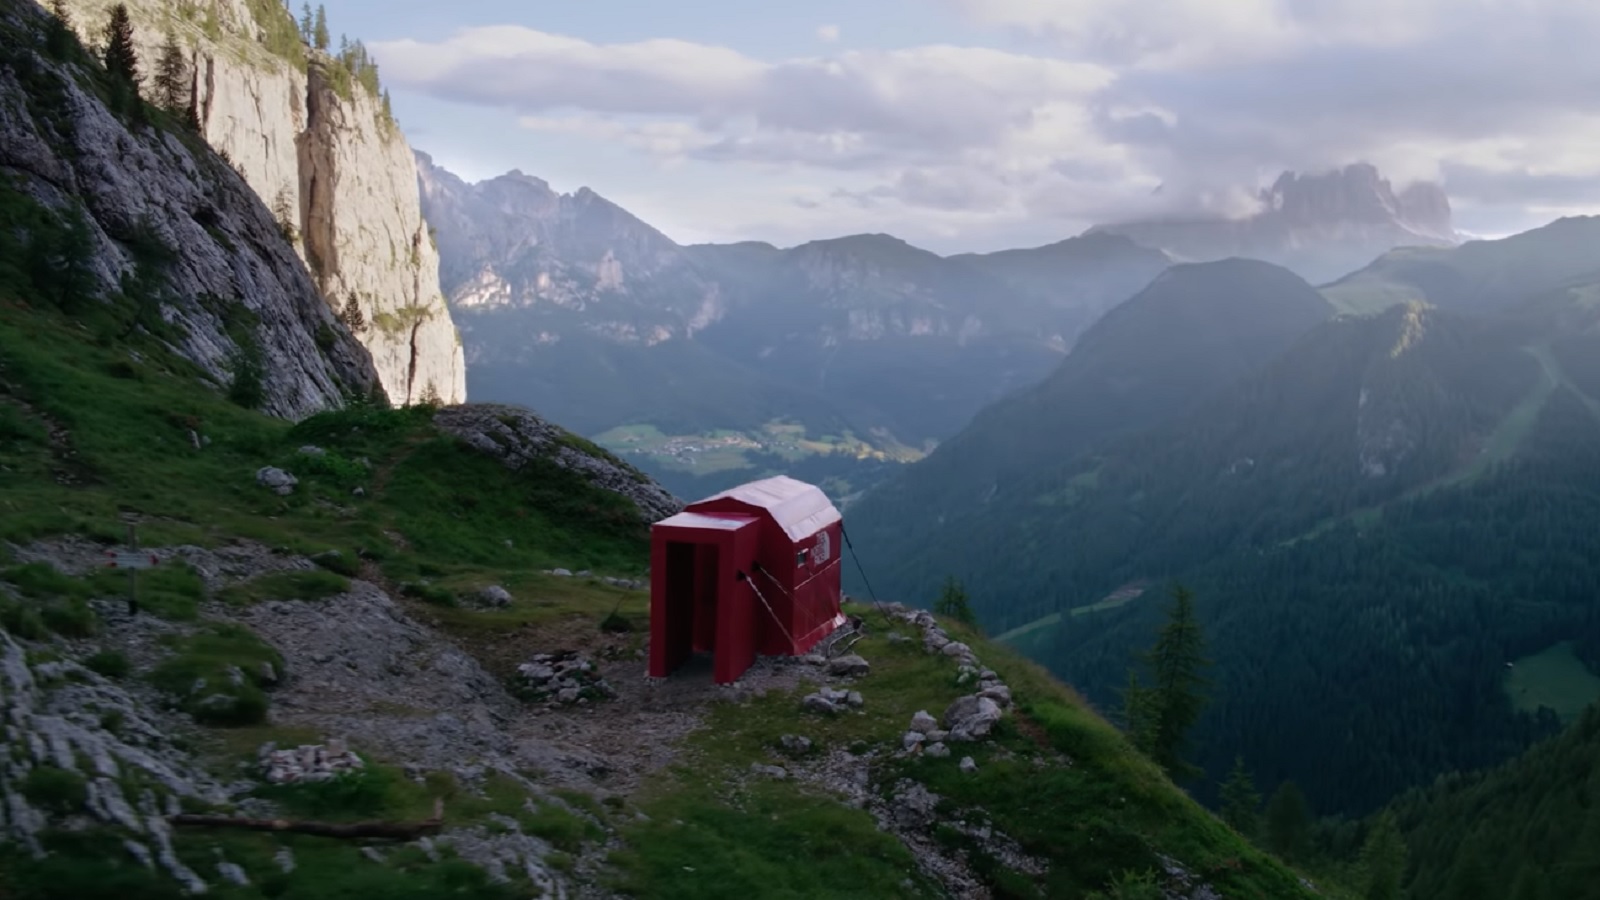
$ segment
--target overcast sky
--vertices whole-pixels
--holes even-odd
[[[1285,169],[1316,170],[1365,159],[1400,185],[1418,177],[1443,181],[1464,231],[1499,235],[1600,208],[1600,5],[1596,0],[806,0],[457,0],[328,0],[330,26],[364,40],[373,51],[411,143],[471,181],[518,168],[568,192],[587,185],[682,242],[760,239],[786,245],[814,238],[881,230],[942,252],[1037,245],[1075,234],[1092,223],[1168,212],[1248,210],[1253,190]]]

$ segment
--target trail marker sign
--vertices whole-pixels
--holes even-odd
[[[107,551],[108,567],[123,569],[145,569],[153,567],[158,564],[159,560],[155,555],[135,550],[133,551]]]
[[[130,615],[134,616],[138,614],[137,583],[138,570],[155,567],[159,561],[157,557],[147,551],[139,550],[136,525],[128,523],[128,544],[131,549],[107,551],[108,567],[123,569],[128,571],[128,610]]]

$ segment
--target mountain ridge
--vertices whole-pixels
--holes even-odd
[[[1338,169],[1308,174],[1287,171],[1255,197],[1259,210],[1240,219],[1196,216],[1095,225],[1087,233],[1121,233],[1146,246],[1159,248],[1189,262],[1239,256],[1259,258],[1286,266],[1314,283],[1326,282],[1354,270],[1399,245],[1452,246],[1461,240],[1452,223],[1449,199],[1439,184],[1415,181],[1397,193],[1373,165],[1356,162]]]

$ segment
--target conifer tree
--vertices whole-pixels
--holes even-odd
[[[131,87],[136,96],[140,85],[139,65],[133,42],[133,30],[128,9],[125,3],[118,3],[112,8],[104,31],[105,41],[103,62],[108,71]]]
[[[1154,731],[1153,726],[1158,710],[1157,698],[1154,690],[1142,684],[1136,671],[1130,667],[1127,686],[1123,691],[1123,723],[1125,732],[1131,744],[1140,752],[1148,756],[1154,756],[1152,741]]]
[[[1188,731],[1198,718],[1206,702],[1202,690],[1205,680],[1199,672],[1210,663],[1204,656],[1204,638],[1194,612],[1192,593],[1180,585],[1173,588],[1173,604],[1168,608],[1167,619],[1153,647],[1142,658],[1150,665],[1154,678],[1149,721],[1144,739],[1146,752],[1175,778],[1192,776],[1199,770],[1182,760],[1181,753]]]
[[[1308,805],[1303,793],[1293,781],[1283,781],[1267,803],[1265,815],[1265,837],[1267,848],[1284,860],[1293,861],[1301,859],[1308,848],[1311,819]]]
[[[1364,900],[1399,900],[1407,861],[1407,848],[1393,813],[1385,811],[1378,818],[1371,829],[1361,851],[1360,858]]]
[[[1245,765],[1242,756],[1236,756],[1235,764],[1228,779],[1220,789],[1221,818],[1247,839],[1255,836],[1259,823],[1259,810],[1261,798]]]
[[[313,44],[317,50],[326,52],[330,45],[330,37],[326,17],[325,7],[320,4],[316,9],[313,30]]]
[[[47,26],[46,39],[46,50],[54,59],[64,59],[71,47],[74,39],[71,15],[63,0],[52,0],[50,7],[51,16]]]
[[[354,334],[358,335],[366,331],[366,320],[359,304],[355,293],[351,292],[348,296],[346,303],[338,316],[341,322]]]
[[[299,21],[299,29],[302,40],[308,45],[312,43],[314,38],[314,15],[308,1],[303,4],[301,19]]]
[[[967,625],[976,625],[976,619],[970,605],[968,596],[962,583],[952,575],[947,577],[940,596],[934,604],[934,613],[952,618]]]
[[[157,64],[154,82],[157,103],[168,112],[175,116],[186,116],[191,107],[190,96],[192,82],[187,59],[174,31],[168,29]]]

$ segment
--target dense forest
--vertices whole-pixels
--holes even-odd
[[[996,487],[992,503],[932,530],[914,555],[869,556],[874,578],[885,595],[932,597],[946,573],[967,583],[978,618],[993,634],[1036,623],[1010,639],[1107,709],[1117,709],[1131,653],[1154,629],[1159,604],[1129,597],[1178,579],[1195,591],[1198,616],[1214,641],[1215,699],[1195,726],[1192,757],[1207,773],[1193,787],[1208,802],[1239,754],[1267,792],[1289,779],[1299,784],[1316,814],[1365,815],[1405,788],[1428,783],[1436,774],[1494,765],[1560,729],[1558,715],[1534,698],[1515,705],[1507,689],[1508,665],[1563,645],[1600,672],[1600,558],[1592,552],[1593,523],[1600,519],[1600,392],[1600,339],[1533,314],[1480,319],[1407,305],[1373,317],[1338,319],[1318,327],[1261,371],[1214,395],[1174,422],[1060,460]]]
[[[1411,897],[1422,898],[1541,900],[1593,900],[1600,897],[1600,740],[1600,707],[1590,707],[1574,726],[1509,763],[1479,773],[1444,775],[1429,787],[1409,792],[1390,805],[1408,843],[1411,865],[1406,882]]]

